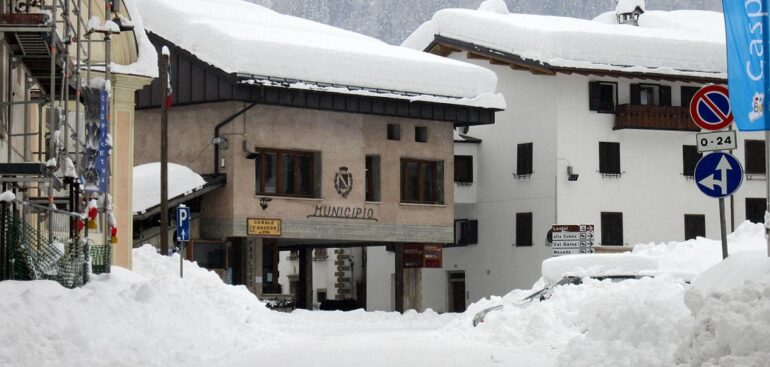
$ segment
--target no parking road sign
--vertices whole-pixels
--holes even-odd
[[[695,170],[694,177],[698,187],[702,192],[708,196],[715,198],[723,198],[732,194],[741,186],[743,178],[743,172],[741,164],[736,158],[729,154],[718,152],[705,155],[697,164]]]
[[[690,115],[695,124],[703,129],[711,131],[720,130],[728,126],[733,122],[734,118],[731,110],[728,90],[726,87],[718,85],[710,85],[702,88],[694,95],[690,104]]]

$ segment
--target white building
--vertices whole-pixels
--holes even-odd
[[[461,311],[457,294],[464,290],[466,304],[490,295],[502,295],[515,288],[529,288],[539,276],[541,261],[553,255],[545,241],[552,224],[595,224],[597,245],[621,251],[636,243],[685,239],[700,235],[718,240],[720,233],[718,201],[701,194],[692,178],[694,166],[699,157],[695,147],[698,129],[690,120],[686,106],[695,90],[708,83],[725,84],[725,39],[722,14],[702,11],[646,12],[639,17],[639,26],[619,25],[616,12],[605,13],[592,21],[548,16],[509,14],[486,1],[481,10],[451,9],[439,11],[404,42],[406,46],[485,67],[497,73],[499,90],[505,97],[509,108],[497,113],[495,125],[472,127],[466,134],[481,140],[471,144],[456,138],[456,168],[461,169],[460,161],[472,161],[472,169],[456,173],[460,181],[455,187],[456,228],[478,233],[456,235],[470,244],[444,250],[443,268],[422,273],[422,307],[442,311]],[[761,134],[739,133],[737,155],[748,171],[742,187],[735,196],[733,212],[727,199],[728,232],[732,215],[736,226],[746,219],[761,220],[764,210],[764,148]],[[380,261],[392,261],[392,256],[382,255]]]

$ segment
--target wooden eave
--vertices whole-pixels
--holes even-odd
[[[711,83],[724,84],[727,80],[723,78],[675,75],[656,73],[617,71],[587,68],[575,68],[554,66],[549,64],[523,58],[518,55],[439,35],[435,35],[432,43],[423,51],[446,57],[455,52],[465,52],[467,59],[486,60],[493,65],[508,65],[511,69],[521,71],[528,71],[533,74],[553,76],[559,73],[568,75],[577,74],[586,76],[591,75],[603,77],[672,81],[705,84]]]
[[[233,101],[279,106],[331,111],[451,122],[456,126],[468,126],[494,124],[496,109],[451,104],[450,99],[445,103],[418,101],[412,101],[408,99],[374,95],[361,95],[311,89],[295,89],[290,87],[293,81],[288,80],[265,84],[245,82],[251,78],[227,72],[200,59],[191,53],[156,34],[149,32],[148,37],[158,51],[165,45],[170,49],[171,79],[174,106],[180,106]],[[136,110],[159,108],[165,99],[162,95],[160,80],[156,79],[151,84],[136,92]],[[346,87],[351,91],[355,87]]]

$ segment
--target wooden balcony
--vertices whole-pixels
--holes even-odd
[[[687,107],[669,106],[656,106],[623,104],[617,106],[614,130],[625,129],[649,129],[660,130],[683,131],[701,131],[692,121]]]

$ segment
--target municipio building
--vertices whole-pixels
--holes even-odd
[[[440,266],[442,244],[454,242],[453,128],[493,124],[496,112],[506,107],[501,96],[495,93],[495,73],[480,67],[386,44],[369,37],[274,12],[263,7],[239,1],[189,1],[157,0],[138,2],[150,40],[157,49],[167,46],[171,54],[171,82],[174,104],[169,113],[169,161],[186,166],[208,180],[225,183],[188,203],[193,211],[193,238],[185,256],[215,271],[231,284],[243,284],[264,299],[279,299],[293,292],[299,307],[309,308],[324,298],[355,299],[362,306],[371,294],[386,295],[398,310],[414,307],[422,266]],[[161,89],[159,80],[137,93],[136,132],[135,165],[159,161]],[[366,250],[373,247],[392,248],[398,260],[384,272],[396,274],[389,284],[366,282]],[[313,287],[312,263],[323,260],[335,262],[335,270],[323,285],[323,293]],[[288,253],[296,262],[289,289],[279,284],[279,265]],[[345,264],[351,249],[356,249],[357,265]]]

